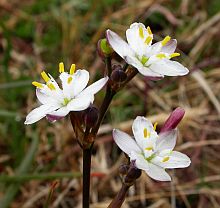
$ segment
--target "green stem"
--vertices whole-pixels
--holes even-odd
[[[66,178],[77,178],[81,177],[81,173],[77,172],[70,172],[64,173],[66,172],[62,172],[60,173],[50,173],[34,174],[28,175],[30,174],[18,175],[11,176],[5,175],[0,175],[0,182],[9,183],[23,182],[27,181],[36,180],[50,180]]]

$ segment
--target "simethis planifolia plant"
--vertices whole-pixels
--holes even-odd
[[[97,45],[98,54],[102,58],[106,65],[106,71],[104,77],[88,86],[89,78],[89,72],[84,69],[77,69],[73,63],[68,73],[61,62],[59,65],[60,78],[62,86],[60,87],[52,76],[43,71],[41,75],[46,84],[43,84],[35,81],[32,83],[36,88],[36,96],[41,105],[30,112],[26,118],[25,124],[32,124],[45,117],[51,122],[59,120],[69,114],[74,131],[79,144],[83,152],[83,208],[89,208],[90,184],[91,158],[91,152],[100,126],[107,110],[115,94],[119,91],[134,77],[139,73],[147,77],[147,80],[159,80],[167,76],[182,76],[188,74],[189,70],[179,63],[170,59],[181,55],[176,52],[177,41],[169,36],[167,36],[161,41],[152,44],[153,38],[153,34],[149,26],[147,28],[141,23],[133,23],[126,31],[127,42],[125,41],[114,32],[110,30],[106,30],[106,39],[101,39]],[[132,124],[133,137],[117,129],[113,129],[113,139],[120,149],[127,155],[129,159],[128,163],[123,165],[118,169],[122,177],[122,186],[119,192],[112,201],[108,207],[115,208],[121,207],[129,187],[133,185],[136,179],[140,177],[142,169],[146,172],[148,176],[157,181],[171,181],[171,177],[166,171],[166,169],[181,168],[188,167],[191,162],[188,156],[182,153],[173,150],[175,146],[177,137],[177,126],[184,115],[184,110],[178,106],[170,115],[158,133],[156,130],[157,123],[153,124],[146,118],[141,116],[137,116]],[[100,107],[93,106],[95,94],[101,90],[105,87],[105,96]],[[112,60],[114,51],[124,60],[124,65],[112,65]]]

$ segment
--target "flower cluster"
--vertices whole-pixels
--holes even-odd
[[[159,136],[155,130],[157,125],[153,126],[151,122],[147,119],[143,117],[138,116],[134,121],[132,127],[134,139],[124,132],[116,129],[113,130],[113,136],[114,140],[121,150],[125,152],[129,156],[131,161],[135,161],[136,167],[143,170],[152,178],[156,180],[163,181],[170,181],[171,179],[169,175],[164,169],[177,168],[181,168],[188,167],[191,162],[188,156],[179,152],[173,150],[175,146],[176,142],[177,134],[177,130],[175,129],[164,131],[159,134]]]
[[[175,61],[171,61],[170,59],[178,56],[181,54],[175,52],[177,44],[177,42],[175,39],[171,39],[170,36],[166,36],[163,40],[156,43],[152,44],[153,34],[149,26],[147,28],[141,23],[132,23],[129,29],[126,30],[126,36],[128,43],[126,42],[114,32],[107,29],[106,36],[109,43],[116,53],[122,57],[126,62],[136,68],[139,72],[145,76],[155,78],[163,78],[164,75],[169,76],[180,76],[185,75],[189,72],[187,68]]]
[[[25,124],[31,124],[36,122],[46,116],[50,121],[55,121],[60,119],[67,115],[71,111],[81,111],[86,109],[93,103],[94,99],[94,95],[105,85],[108,80],[108,76],[97,81],[90,86],[86,87],[89,81],[89,72],[83,69],[83,70],[79,69],[75,71],[75,64],[71,65],[69,73],[64,71],[64,64],[60,62],[59,66],[60,78],[62,85],[62,90],[52,76],[49,74],[47,75],[44,71],[40,74],[46,83],[47,84],[43,84],[38,82],[32,82],[33,85],[36,86],[36,95],[39,101],[42,105],[29,113],[26,118]]]

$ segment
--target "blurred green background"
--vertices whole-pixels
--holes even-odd
[[[0,174],[0,207],[27,208],[43,207],[47,200],[51,184],[55,179],[58,181],[49,207],[81,207],[81,181],[80,176],[82,161],[81,152],[75,140],[68,118],[52,124],[43,119],[36,124],[29,126],[24,125],[25,115],[38,105],[35,95],[35,89],[30,83],[35,80],[40,80],[40,71],[45,70],[54,76],[58,77],[58,65],[62,60],[68,70],[72,62],[76,64],[77,68],[86,68],[89,72],[93,81],[104,75],[104,65],[96,52],[97,41],[105,36],[105,30],[109,28],[123,36],[130,24],[136,21],[150,26],[158,41],[169,34],[178,40],[178,50],[181,54],[179,61],[189,68],[190,74],[184,77],[166,78],[157,82],[147,81],[143,76],[139,76],[116,96],[104,121],[94,152],[92,164],[92,182],[91,207],[98,208],[105,207],[120,188],[120,179],[117,173],[117,168],[126,159],[112,142],[111,131],[113,126],[130,132],[131,120],[138,115],[150,116],[151,120],[162,124],[166,117],[173,108],[180,106],[186,108],[186,116],[180,127],[180,133],[177,148],[190,156],[192,160],[192,164],[190,168],[173,172],[173,183],[156,183],[143,174],[136,184],[131,190],[123,207],[199,207],[220,207],[220,159],[219,154],[220,148],[219,131],[220,106],[219,102],[220,78],[220,46],[220,0],[179,0],[175,1],[161,0],[93,0],[89,1],[77,0],[31,0],[13,1],[0,0]],[[96,105],[99,106],[105,93],[101,91],[96,97]]]

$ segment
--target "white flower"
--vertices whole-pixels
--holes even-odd
[[[135,161],[136,167],[143,170],[152,178],[156,180],[163,181],[170,181],[171,178],[165,169],[177,168],[181,168],[188,167],[191,162],[189,157],[184,154],[173,150],[176,143],[177,133],[176,129],[169,131],[161,133],[158,135],[155,130],[156,126],[157,125],[153,126],[151,122],[145,118],[139,116],[134,120],[132,128],[135,139],[131,138],[128,134],[116,129],[113,130],[113,136],[114,140],[121,150],[125,152],[129,156],[131,161]]]
[[[145,76],[162,78],[164,75],[169,76],[180,76],[185,75],[189,72],[187,68],[175,61],[169,60],[172,58],[180,55],[179,53],[175,53],[177,42],[175,39],[171,39],[170,36],[166,36],[163,40],[152,45],[153,35],[149,26],[147,28],[141,23],[132,23],[129,29],[126,30],[126,35],[128,43],[126,42],[115,33],[111,30],[107,30],[106,35],[107,39],[109,43],[116,53],[117,53],[129,64],[136,68],[139,72]]]
[[[88,83],[89,79],[89,72],[80,69],[75,72],[75,64],[71,64],[70,72],[68,73],[64,71],[64,64],[60,62],[59,66],[60,78],[62,85],[62,90],[57,83],[51,75],[47,75],[44,71],[40,74],[46,83],[47,84],[43,84],[36,82],[32,82],[33,85],[36,86],[36,95],[39,101],[42,105],[29,113],[26,118],[25,124],[31,124],[36,122],[46,116],[50,121],[54,121],[59,119],[67,115],[71,111],[81,111],[87,109],[94,100],[94,95],[105,85],[108,80],[108,76],[97,81],[90,86],[86,87]]]

